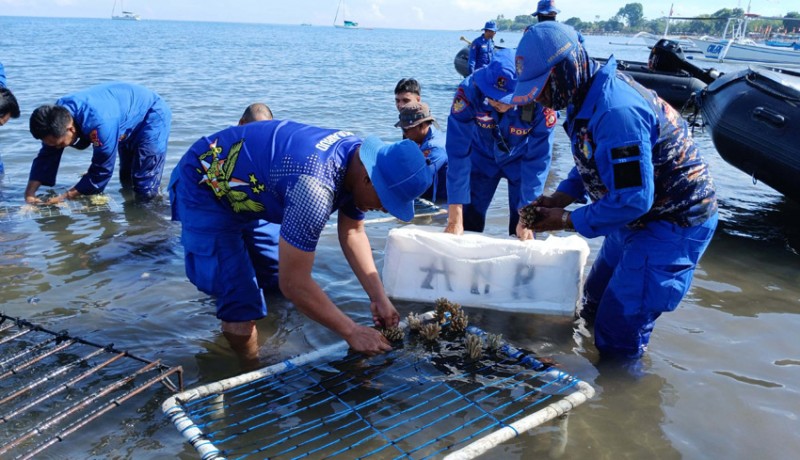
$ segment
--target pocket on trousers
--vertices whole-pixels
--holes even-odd
[[[696,265],[689,258],[683,257],[672,260],[665,260],[657,255],[648,259],[646,266],[644,306],[645,312],[660,313],[675,310],[690,287]]]
[[[216,255],[215,239],[211,236],[204,237],[199,237],[195,235],[184,235],[182,239],[185,255],[185,268],[188,279],[201,291],[210,295],[219,295],[217,283],[218,276],[217,275],[218,263]]]

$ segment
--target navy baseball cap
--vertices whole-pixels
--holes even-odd
[[[491,20],[486,22],[484,28],[481,30],[488,30],[492,31],[497,32],[497,25],[495,21]]]
[[[360,148],[360,158],[366,169],[383,207],[391,214],[402,221],[411,221],[414,217],[414,200],[424,193],[433,182],[433,167],[429,165],[417,144],[413,141],[407,139],[399,142],[387,144],[375,136],[368,136],[363,142]]]
[[[579,48],[579,39],[576,31],[570,26],[552,21],[539,23],[529,28],[520,41],[517,49],[515,62],[518,81],[515,88],[512,103],[516,105],[523,105],[533,102],[539,95],[553,67]]]
[[[544,15],[557,14],[561,11],[555,7],[555,0],[540,0],[537,5],[537,10],[531,15],[536,15],[540,14]]]
[[[517,78],[515,70],[513,49],[498,49],[495,53],[491,62],[486,66],[481,68],[474,72],[473,79],[482,93],[490,98],[503,103],[510,104],[517,84]]]

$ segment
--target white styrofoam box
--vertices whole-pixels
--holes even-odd
[[[465,306],[520,312],[569,316],[574,315],[581,293],[584,266],[589,255],[589,246],[583,238],[577,235],[565,237],[550,236],[545,240],[520,241],[514,238],[498,238],[470,232],[459,235],[444,233],[441,227],[408,225],[390,230],[387,238],[382,276],[386,293],[393,299],[432,302],[441,297]]]

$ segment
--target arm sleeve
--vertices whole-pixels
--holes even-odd
[[[56,181],[58,169],[60,164],[61,157],[63,153],[63,149],[54,148],[43,144],[38,154],[33,160],[28,180],[41,182],[42,185],[49,186],[54,186]]]
[[[87,173],[79,181],[74,188],[80,193],[86,195],[96,194],[102,192],[105,188],[113,175],[117,155],[118,143],[118,128],[109,128],[102,126],[88,132],[93,146],[93,152],[92,161]]]
[[[315,251],[320,236],[330,216],[333,206],[334,192],[313,176],[301,175],[296,182],[287,193],[283,220],[281,224],[280,235],[285,241],[298,249],[307,252]]]
[[[570,171],[567,178],[562,181],[557,187],[557,191],[569,195],[574,198],[576,202],[585,203],[588,201],[588,195],[586,191],[581,177],[576,167],[573,167]]]
[[[607,194],[597,201],[576,210],[572,213],[572,219],[575,229],[581,234],[587,237],[603,236],[626,225],[645,214],[652,206],[654,199],[654,179],[652,159],[651,128],[657,121],[654,116],[650,117],[636,108],[620,107],[611,109],[599,118],[593,131],[596,143],[595,158],[600,178],[608,190]]]
[[[474,110],[462,86],[458,88],[448,118],[446,137],[446,150],[448,159],[447,184],[448,204],[466,204],[470,202],[470,184],[471,162],[470,154],[472,141],[475,128],[474,117]]]
[[[7,86],[7,82],[4,67],[2,63],[0,61],[0,88],[6,88]]]
[[[468,68],[470,76],[474,71],[477,58],[478,51],[481,47],[475,42],[479,41],[476,39],[470,44],[469,49]]]
[[[537,105],[536,120],[527,140],[527,147],[522,165],[520,201],[517,205],[517,210],[532,202],[543,193],[544,187],[549,171],[555,130],[555,125],[548,127],[543,107]]]

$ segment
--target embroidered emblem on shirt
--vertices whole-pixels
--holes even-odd
[[[579,140],[579,145],[577,146],[587,160],[592,158],[593,152],[591,143],[592,143],[591,137],[589,132],[586,127],[582,127],[578,136]]]
[[[546,128],[550,128],[554,127],[557,121],[557,112],[549,108],[544,108],[543,113],[545,118]]]
[[[211,188],[218,199],[225,197],[229,202],[234,212],[248,211],[253,212],[259,212],[264,209],[263,205],[250,199],[246,192],[238,191],[232,188],[237,187],[252,185],[252,180],[255,179],[256,186],[259,182],[254,174],[250,175],[251,183],[232,177],[239,153],[244,141],[242,140],[231,146],[226,158],[219,158],[224,149],[218,146],[216,140],[209,145],[209,150],[197,157],[203,169],[196,171],[204,176],[199,183],[205,183]],[[210,163],[206,160],[211,157]]]
[[[451,113],[459,113],[463,111],[468,105],[468,103],[462,89],[460,87],[457,91],[456,95],[452,104]]]

